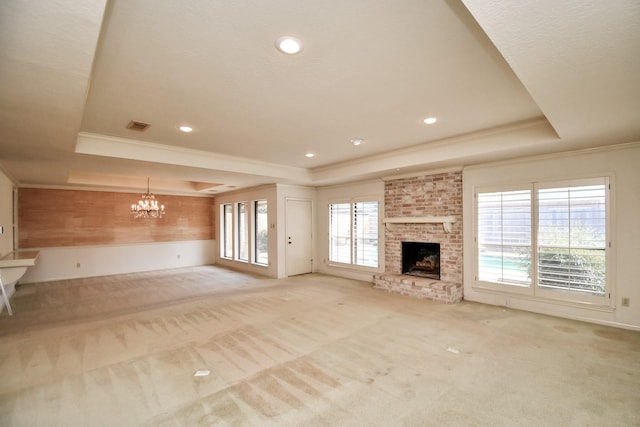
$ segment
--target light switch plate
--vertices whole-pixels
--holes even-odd
[[[3,226],[0,226],[0,235],[3,234]]]

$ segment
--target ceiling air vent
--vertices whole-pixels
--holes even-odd
[[[138,131],[145,131],[149,126],[150,128],[151,124],[133,120],[132,120],[127,124],[126,128]]]

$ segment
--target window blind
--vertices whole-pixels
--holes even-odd
[[[531,262],[531,190],[524,190],[477,193],[478,243],[478,279],[482,281],[495,282],[524,286],[530,286],[531,282],[530,268]]]
[[[354,243],[353,252],[354,264],[373,267],[378,267],[378,201],[362,202],[354,203],[353,222],[353,239]]]
[[[605,295],[606,223],[606,185],[602,184],[570,187],[546,188],[538,190],[538,286],[550,289],[569,290],[575,292],[583,292],[595,295]]]

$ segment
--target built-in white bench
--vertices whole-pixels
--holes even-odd
[[[18,252],[12,252],[0,259],[0,287],[4,303],[7,308],[9,315],[13,314],[7,293],[5,288],[9,288],[17,283],[26,272],[27,268],[35,265],[39,255],[39,251],[20,251]]]

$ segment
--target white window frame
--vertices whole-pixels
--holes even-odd
[[[328,242],[329,244],[327,258],[329,263],[333,265],[350,265],[352,258],[351,252],[353,244],[352,245],[351,226],[352,217],[351,210],[351,201],[339,200],[341,201],[334,201],[329,203],[328,207],[329,221]],[[333,256],[333,242],[334,236],[333,232],[334,224],[332,213],[333,205],[349,205],[349,213],[347,222],[348,226],[348,233],[341,233],[338,238],[347,239],[349,243],[348,248],[348,261],[344,262],[338,259],[344,257]]]
[[[225,203],[220,205],[220,251],[220,257],[226,259],[233,260],[234,248],[234,227],[234,207],[232,203]],[[226,207],[231,207],[231,220],[230,227],[228,230],[227,227]],[[226,244],[229,237],[231,245],[230,251],[231,253],[227,255],[226,250]]]
[[[329,216],[328,247],[327,259],[329,264],[335,266],[348,266],[352,268],[367,270],[377,270],[380,268],[381,256],[381,215],[381,201],[376,197],[371,198],[345,199],[331,200],[327,207],[327,212]],[[359,203],[373,203],[374,201],[377,205],[377,219],[376,223],[377,241],[376,264],[375,266],[358,263],[355,254],[355,244],[356,238],[354,235],[355,205]],[[332,249],[332,220],[331,213],[332,205],[349,204],[349,262],[336,261],[331,259]]]
[[[582,306],[603,307],[611,307],[615,304],[614,281],[613,270],[611,266],[613,256],[612,251],[612,221],[613,213],[611,208],[612,204],[612,176],[604,176],[530,183],[521,185],[498,186],[474,188],[474,258],[475,278],[473,287],[477,289],[497,291],[509,294],[527,296],[539,300],[546,300]],[[604,251],[605,251],[605,288],[602,296],[565,290],[553,290],[539,285],[538,268],[538,228],[540,207],[539,203],[538,190],[543,189],[586,186],[603,184],[605,189],[605,221],[606,235]],[[531,190],[531,272],[531,282],[529,286],[492,281],[479,281],[479,238],[479,219],[478,194],[484,193],[518,191],[519,190]]]
[[[480,262],[479,258],[480,254],[479,245],[480,237],[479,220],[478,197],[478,193],[505,193],[517,191],[530,191],[531,195],[531,200],[530,211],[533,211],[533,188],[531,184],[515,185],[496,187],[489,187],[476,189],[474,193],[474,209],[475,239],[474,237],[475,280],[474,287],[506,292],[514,294],[527,295],[533,295],[533,284],[534,278],[532,277],[528,286],[520,283],[509,283],[498,281],[484,281],[480,280]],[[531,247],[534,245],[533,237],[534,231],[534,217],[531,213],[531,221],[530,228],[532,236]]]
[[[257,200],[253,200],[251,205],[252,211],[252,221],[251,226],[252,230],[251,235],[251,253],[252,263],[261,266],[269,266],[269,252],[268,248],[269,242],[269,226],[268,215],[269,205],[267,199],[259,199]],[[267,253],[266,251],[267,258],[266,262],[262,262],[258,260],[258,242],[257,233],[259,232],[258,221],[258,203],[265,203],[267,207],[267,221],[266,225],[267,239]]]
[[[239,262],[248,263],[250,257],[249,240],[250,242],[249,215],[250,207],[248,202],[240,201],[234,204],[234,218],[235,230],[234,237],[235,244],[234,259]],[[246,258],[241,258],[241,252],[244,248],[246,252]],[[244,213],[241,213],[240,208],[242,204],[244,207]],[[241,220],[241,216],[244,223],[244,227],[242,227]],[[244,242],[241,241],[243,236],[244,238]],[[244,231],[244,236],[240,235]]]

